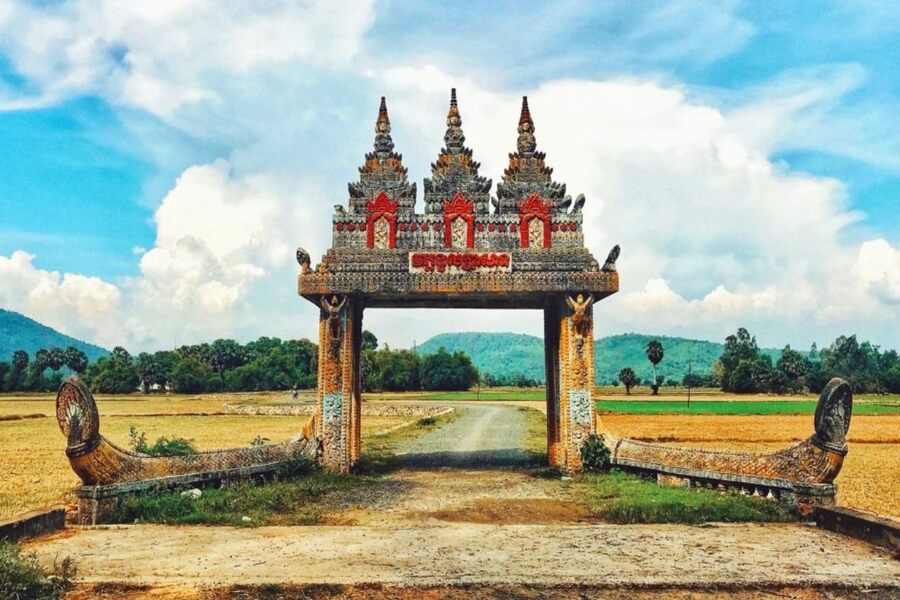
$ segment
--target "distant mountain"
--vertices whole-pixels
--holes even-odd
[[[98,346],[81,341],[61,333],[34,320],[18,313],[0,309],[0,361],[8,361],[16,350],[26,350],[32,358],[35,352],[42,348],[58,347],[65,348],[73,346],[85,352],[88,358],[92,362],[103,356],[107,356],[110,352]]]
[[[421,354],[430,354],[436,352],[442,346],[449,352],[461,350],[471,357],[477,368],[484,374],[488,373],[498,376],[523,374],[530,378],[540,381],[544,381],[544,345],[542,339],[531,335],[507,333],[468,332],[470,333],[446,333],[437,335],[417,346],[416,351]]]
[[[643,380],[650,380],[652,376],[651,366],[646,357],[645,348],[650,339],[659,341],[664,346],[664,358],[658,367],[658,375],[680,380],[688,370],[689,361],[694,373],[710,373],[713,363],[722,355],[723,345],[715,342],[675,337],[629,333],[597,339],[595,346],[595,365],[597,382],[601,383],[617,379],[619,370],[630,366]],[[467,353],[482,373],[489,373],[497,376],[522,374],[540,381],[544,380],[544,354],[543,339],[534,336],[510,333],[445,333],[433,337],[417,347],[417,353],[424,354],[436,352],[442,346],[451,352],[461,350]],[[771,349],[761,350],[777,360],[781,350]]]

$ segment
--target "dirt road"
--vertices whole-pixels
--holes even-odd
[[[458,416],[448,424],[419,437],[409,440],[398,449],[403,458],[402,463],[405,467],[414,469],[431,468],[484,468],[500,466],[516,467],[528,462],[529,456],[522,448],[527,429],[525,412],[500,406],[482,405],[457,406]]]
[[[616,525],[587,523],[581,506],[562,496],[558,482],[537,477],[520,468],[529,458],[521,446],[527,431],[527,415],[516,408],[467,404],[453,422],[402,446],[403,466],[366,489],[343,498],[330,526],[237,528],[228,527],[112,526],[69,532],[30,545],[46,561],[68,555],[75,557],[82,582],[123,582],[148,585],[317,584],[378,584],[408,586],[515,585],[749,586],[896,585],[900,582],[900,564],[886,553],[860,542],[803,525]]]

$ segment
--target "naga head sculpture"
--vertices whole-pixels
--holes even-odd
[[[848,382],[839,378],[832,378],[822,391],[816,408],[814,421],[815,429],[813,441],[824,448],[842,453],[847,451],[846,436],[850,424],[852,409],[852,389]]]
[[[73,375],[66,379],[61,385],[58,392],[56,404],[56,416],[61,431],[67,439],[67,455],[73,456],[86,452],[93,448],[99,440],[99,416],[96,404],[90,391],[81,379]]]
[[[298,263],[301,267],[302,273],[308,273],[310,270],[310,256],[307,251],[302,248],[298,247],[296,250],[296,258]]]

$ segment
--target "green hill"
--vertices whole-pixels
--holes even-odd
[[[41,348],[59,347],[64,348],[72,346],[84,351],[91,363],[100,357],[108,355],[108,351],[102,348],[68,336],[18,313],[0,309],[0,361],[8,361],[16,350],[26,350],[32,358],[34,353]]]
[[[601,384],[617,379],[619,370],[624,367],[630,367],[645,381],[652,377],[651,367],[645,353],[646,344],[651,340],[656,339],[663,345],[665,357],[658,367],[659,375],[673,378],[679,381],[687,371],[691,361],[693,373],[710,373],[714,362],[721,356],[723,345],[715,342],[675,337],[629,333],[597,339],[595,346],[596,381]],[[480,371],[497,376],[522,374],[540,381],[544,380],[544,352],[542,339],[534,336],[510,333],[484,333],[470,332],[441,334],[431,338],[416,348],[420,354],[434,353],[441,345],[449,351],[462,350],[468,354]],[[772,355],[775,361],[780,354],[780,350],[762,349],[766,353]]]

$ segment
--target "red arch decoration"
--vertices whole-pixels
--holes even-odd
[[[519,224],[521,247],[525,248],[529,248],[529,224],[532,219],[540,219],[543,223],[543,248],[551,248],[551,223],[552,219],[551,210],[551,205],[547,202],[543,201],[537,194],[532,194],[529,198],[522,203],[519,208]]]
[[[366,203],[366,209],[368,213],[366,226],[367,238],[367,248],[374,248],[375,221],[383,217],[387,219],[389,227],[389,248],[393,250],[396,246],[397,213],[398,207],[398,202],[392,201],[385,192],[379,192],[372,201]]]
[[[452,246],[452,223],[457,218],[463,218],[466,222],[466,248],[474,248],[474,227],[475,221],[474,204],[468,201],[463,194],[458,192],[451,201],[446,202],[443,207],[444,235],[444,242],[447,247]]]

